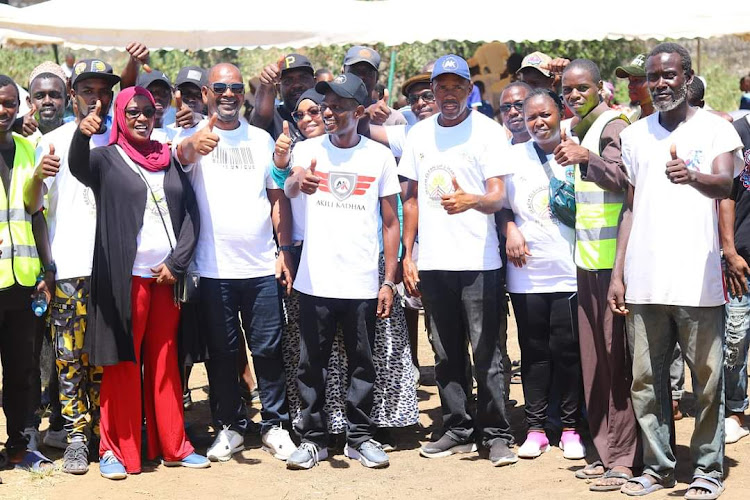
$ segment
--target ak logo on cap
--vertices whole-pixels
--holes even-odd
[[[334,78],[333,82],[337,84],[344,84],[347,80],[347,78],[345,74],[341,74]]]
[[[446,59],[445,59],[442,64],[442,68],[446,70],[452,69],[456,69],[458,65],[457,61],[454,58],[450,57]]]

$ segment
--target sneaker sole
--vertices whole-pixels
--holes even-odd
[[[387,460],[384,462],[374,462],[368,459],[357,451],[357,450],[348,446],[349,444],[345,445],[344,454],[349,458],[354,460],[358,460],[361,464],[368,468],[379,469],[388,467],[391,463]]]
[[[266,445],[262,445],[262,450],[270,454],[275,458],[279,460],[286,461],[291,455],[292,454],[287,455],[283,455],[279,453],[274,451],[271,447]]]
[[[210,460],[204,463],[196,464],[187,463],[180,461],[166,461],[162,460],[162,464],[166,467],[183,467],[195,469],[202,469],[210,467]]]
[[[558,446],[563,452],[563,456],[565,459],[572,460],[580,460],[585,458],[585,449],[583,449],[583,453],[578,455],[571,456],[567,454],[566,454],[565,450],[564,445],[561,440]]]
[[[317,464],[311,459],[305,462],[301,463],[289,462],[287,460],[286,465],[287,469],[292,470],[309,470]],[[328,453],[327,449],[321,449],[318,454],[318,462],[328,459]]]
[[[207,454],[208,460],[212,462],[225,462],[230,460],[235,453],[239,452],[244,450],[245,448],[244,444],[231,450],[231,452],[227,455],[215,455]]]
[[[518,462],[519,461],[519,457],[514,455],[513,457],[506,457],[498,460],[492,461],[491,462],[492,466],[499,467],[514,464]]]
[[[528,459],[532,459],[537,458],[551,449],[550,445],[549,444],[544,447],[540,448],[539,452],[535,454],[523,453],[519,450],[518,457]]]
[[[434,453],[430,453],[421,448],[419,452],[421,456],[428,458],[441,458],[449,456],[460,453],[469,453],[477,451],[477,447],[475,443],[468,443],[454,446],[447,450],[440,452]]]
[[[127,478],[127,473],[101,473],[100,471],[100,475],[104,478],[112,480],[122,480]]]

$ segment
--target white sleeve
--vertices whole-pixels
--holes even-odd
[[[497,133],[487,134],[480,136],[485,141],[479,160],[480,167],[485,180],[491,178],[510,174],[513,170],[510,151],[510,147],[506,140],[501,140],[504,131],[498,123],[497,129]]]
[[[204,120],[192,128],[175,130],[176,135],[172,138],[171,146],[172,152],[177,164],[182,168],[183,172],[190,174],[195,166],[200,165],[200,160],[193,164],[184,165],[177,159],[177,155],[176,153],[178,144],[193,135],[196,131],[204,125]]]
[[[394,157],[401,157],[403,153],[404,143],[405,143],[407,134],[406,125],[395,125],[393,126],[388,126],[384,127],[391,151]]]
[[[629,183],[635,187],[635,183],[637,170],[633,164],[632,155],[631,143],[629,139],[630,134],[621,134],[621,157],[625,168]]]
[[[384,154],[384,162],[383,171],[380,179],[379,188],[379,197],[381,198],[395,194],[400,193],[401,191],[400,185],[396,171],[396,166],[395,159],[389,154]]]
[[[398,175],[414,181],[418,181],[418,170],[415,147],[418,140],[412,133],[406,139],[400,161],[398,167]]]

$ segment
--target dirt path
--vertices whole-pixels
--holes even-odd
[[[44,476],[21,471],[4,470],[0,474],[5,484],[0,485],[0,498],[17,499],[177,499],[250,498],[254,500],[267,499],[444,499],[448,500],[498,497],[526,499],[567,498],[625,498],[619,493],[590,493],[585,481],[575,479],[572,472],[584,466],[586,461],[566,461],[557,447],[534,461],[521,461],[513,466],[496,468],[473,454],[430,460],[419,457],[417,449],[440,423],[439,401],[432,377],[433,360],[425,335],[420,334],[420,358],[425,382],[419,390],[421,428],[400,430],[396,435],[400,450],[390,453],[391,467],[380,471],[369,470],[348,459],[339,451],[330,459],[310,471],[286,471],[284,463],[261,451],[259,436],[247,436],[246,450],[227,463],[217,464],[206,470],[168,469],[154,464],[146,467],[143,473],[119,482],[108,481],[99,476],[97,464],[93,464],[88,474],[78,478],[58,471]],[[727,490],[721,499],[747,499],[750,488],[750,437],[727,447]],[[209,420],[206,374],[201,364],[194,370],[191,385],[195,408],[185,415],[197,448],[203,453],[210,440],[206,424]],[[689,439],[694,421],[688,417],[677,423],[678,441],[678,484],[675,489],[650,495],[648,499],[682,498],[691,474],[688,453]],[[511,397],[520,402],[512,411],[512,423],[517,439],[523,439],[523,397],[520,385],[511,385]],[[509,329],[511,359],[519,359],[515,325],[511,322]],[[60,450],[42,449],[59,463],[61,457]],[[0,415],[0,436],[6,436],[4,417]],[[251,409],[257,421],[258,405]],[[689,398],[686,403],[688,414],[692,414]]]

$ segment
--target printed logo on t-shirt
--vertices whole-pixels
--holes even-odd
[[[254,170],[255,166],[251,150],[251,148],[246,146],[234,147],[223,147],[219,146],[211,153],[212,163],[217,167],[232,170]]]
[[[557,225],[559,223],[557,219],[552,213],[549,207],[549,187],[541,186],[530,192],[527,201],[527,206],[529,210],[534,216],[534,222],[541,226]]]
[[[375,177],[363,176],[348,172],[329,172],[331,173],[315,172],[321,179],[319,189],[323,192],[330,192],[339,201],[343,201],[352,196],[360,196],[365,194],[375,180]]]
[[[704,154],[702,150],[691,150],[686,157],[685,164],[688,169],[695,170],[700,170],[700,166],[704,159]]]
[[[82,197],[85,203],[89,210],[90,215],[95,216],[96,212],[96,206],[95,197],[93,191],[88,187],[84,187]]]
[[[151,217],[157,220],[161,223],[161,219],[168,214],[168,209],[164,192],[163,187],[158,187],[150,186],[153,191],[153,196],[148,196],[146,205],[147,211]],[[156,199],[156,203],[154,202],[154,198]]]
[[[431,168],[426,172],[424,185],[430,206],[439,207],[442,200],[442,196],[452,193],[454,190],[452,180],[455,174],[448,166],[438,165]]]
[[[744,160],[745,166],[740,175],[740,178],[745,189],[750,191],[750,148],[744,152]]]

